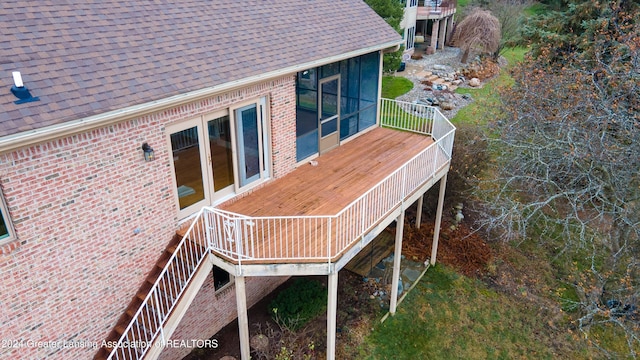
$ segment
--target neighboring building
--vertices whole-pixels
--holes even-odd
[[[0,11],[0,126],[0,280],[0,358],[86,359],[91,358],[134,359],[147,358],[180,359],[191,348],[153,346],[169,339],[207,339],[238,316],[243,359],[249,355],[247,309],[292,275],[321,274],[329,276],[328,358],[334,358],[337,272],[391,221],[403,222],[404,210],[440,180],[440,215],[455,129],[436,109],[380,99],[382,52],[397,50],[402,38],[360,0],[272,1],[95,1],[7,0]],[[395,311],[397,294],[392,295],[391,312]]]
[[[449,42],[454,28],[454,16],[456,12],[457,0],[403,0],[406,5],[404,12],[404,16],[400,26],[403,30],[405,44],[405,53],[412,54],[416,48],[422,47],[428,54],[434,52],[438,49],[444,48],[445,44]]]

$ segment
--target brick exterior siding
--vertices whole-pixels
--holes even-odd
[[[196,298],[189,308],[172,337],[172,340],[186,340],[185,344],[194,344],[194,341],[208,339],[219,331],[221,323],[227,324],[237,318],[237,311],[235,293],[235,288],[233,284],[221,290],[216,294],[211,276],[202,287]],[[289,278],[287,277],[245,277],[247,292],[247,307],[249,308]],[[168,347],[163,350],[159,360],[172,360],[181,359],[194,349],[187,347]]]
[[[0,358],[91,359],[98,349],[74,345],[66,350],[36,345],[25,341],[65,341],[102,342],[124,310],[176,230],[178,223],[169,147],[165,128],[167,124],[228,107],[243,100],[269,96],[269,105],[273,178],[281,177],[295,168],[295,76],[291,75],[135,119],[0,155],[0,181],[18,240],[0,245],[0,342]],[[211,283],[207,283],[186,317],[175,336],[209,338],[235,316],[234,291],[215,297]],[[283,279],[271,278],[266,281],[248,281],[246,289],[252,303],[281,283]],[[139,146],[146,141],[155,149],[156,161],[145,163]],[[15,349],[9,345],[23,345]]]

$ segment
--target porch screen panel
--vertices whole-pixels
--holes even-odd
[[[297,162],[318,152],[318,125],[317,82],[316,69],[311,69],[298,73],[297,77],[296,98],[296,152]]]
[[[377,52],[361,56],[361,68],[360,77],[361,81],[360,92],[360,107],[359,130],[360,131],[372,126],[376,123],[376,105],[378,93],[379,69],[379,57]]]
[[[358,125],[359,95],[360,91],[359,87],[360,81],[360,57],[350,59],[341,62],[341,75],[342,79],[341,88],[341,105],[340,138],[345,139],[358,132]]]

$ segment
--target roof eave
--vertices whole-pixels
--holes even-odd
[[[404,42],[400,39],[395,41],[385,43],[309,62],[225,83],[191,92],[108,112],[54,125],[9,135],[0,138],[0,153],[5,153],[17,149],[99,128],[184,104],[213,96],[221,93],[230,91],[256,83],[266,81],[312,68],[377,51],[393,48]]]

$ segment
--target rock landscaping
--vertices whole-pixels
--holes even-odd
[[[447,47],[431,55],[423,56],[420,52],[405,61],[404,70],[396,72],[394,76],[402,76],[414,82],[414,88],[406,94],[399,96],[396,100],[431,106],[439,107],[441,112],[449,119],[453,118],[459,109],[469,104],[473,99],[467,94],[458,94],[454,91],[460,87],[468,87],[473,88],[482,87],[483,81],[498,74],[499,70],[499,63],[486,59],[482,59],[478,57],[466,64],[459,62],[461,56],[459,48]]]

